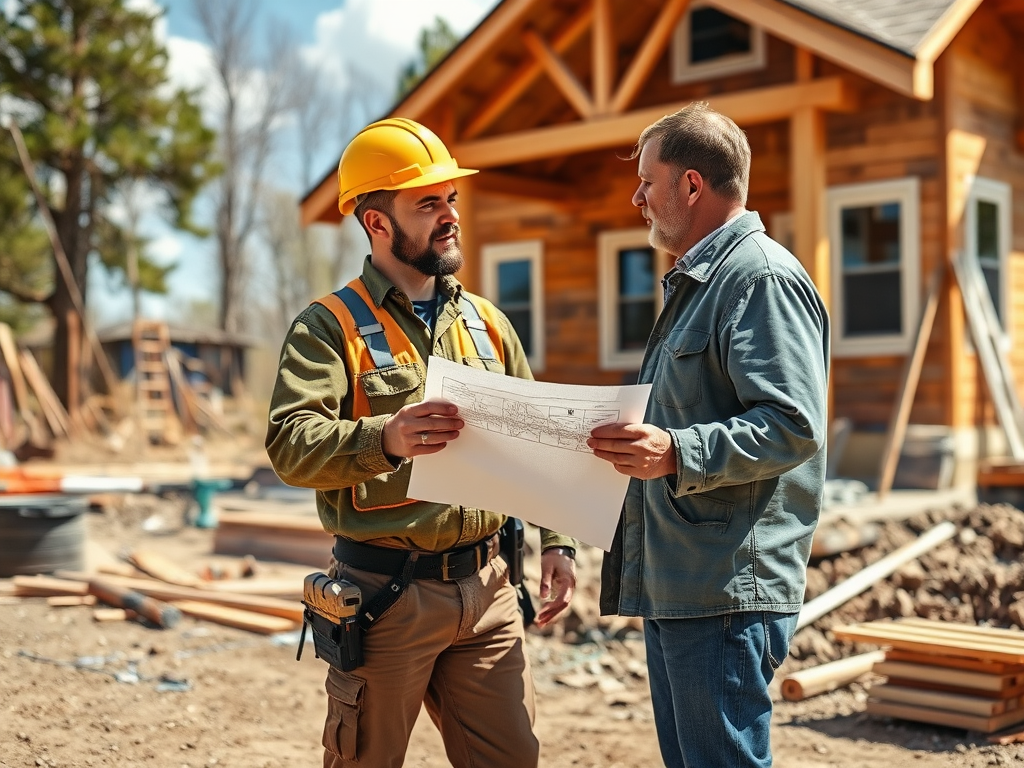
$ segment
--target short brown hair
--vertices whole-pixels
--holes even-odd
[[[714,191],[745,205],[748,192],[751,151],[745,134],[731,119],[713,110],[704,102],[694,102],[675,113],[664,117],[644,129],[629,159],[635,159],[649,141],[659,141],[659,161],[677,167],[680,173],[688,169],[696,170]]]
[[[353,214],[369,238],[369,233],[363,221],[363,214],[368,210],[375,210],[387,215],[393,222],[394,218],[394,201],[398,194],[397,190],[377,190],[358,196]]]

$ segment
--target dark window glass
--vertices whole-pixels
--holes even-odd
[[[1002,321],[1000,295],[1000,257],[998,204],[987,201],[976,201],[976,245],[978,260],[996,311],[997,317]]]
[[[842,261],[844,268],[872,265],[899,264],[901,259],[900,248],[900,204],[896,202],[870,206],[843,209],[841,216],[842,240]]]
[[[897,201],[872,205],[844,208],[841,213],[843,284],[843,329],[845,337],[898,334],[902,332],[901,253],[901,205]]]
[[[690,64],[697,64],[731,55],[749,53],[752,48],[751,26],[714,8],[697,8],[690,13]]]
[[[527,355],[533,354],[532,325],[532,264],[528,259],[499,262],[497,269],[497,306],[505,313],[520,339]]]
[[[901,276],[899,271],[877,271],[862,273],[845,274],[843,280],[844,337],[898,334],[902,332],[901,302]]]
[[[656,282],[655,275],[655,254],[652,247],[622,249],[618,253],[619,302],[618,323],[618,348],[623,351],[644,349],[649,335],[653,328],[655,312],[654,291]]]
[[[654,323],[654,300],[625,303],[620,307],[619,324],[619,349],[623,351],[644,350]]]

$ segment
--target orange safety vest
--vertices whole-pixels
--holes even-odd
[[[426,372],[426,365],[413,343],[390,314],[382,308],[377,308],[363,281],[357,277],[340,290],[315,301],[330,310],[338,321],[345,340],[345,360],[351,377],[350,385],[353,396],[353,420],[368,416],[396,413],[403,406],[423,400]],[[453,359],[466,365],[504,372],[504,348],[499,330],[498,311],[491,302],[476,296],[473,302],[464,293],[460,299],[462,322],[455,322],[448,330],[455,348]],[[412,464],[406,461],[397,471],[377,476],[352,488],[353,507],[361,511],[397,507],[417,501],[406,497]]]

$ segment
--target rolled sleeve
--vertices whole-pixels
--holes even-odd
[[[677,469],[672,493],[677,498],[689,494],[703,492],[706,480],[704,454],[704,445],[700,434],[696,429],[668,430],[675,449]]]

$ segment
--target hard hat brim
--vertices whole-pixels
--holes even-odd
[[[397,184],[389,184],[371,189],[359,191],[352,190],[342,197],[339,203],[339,210],[344,215],[351,215],[354,211],[357,204],[356,199],[359,195],[374,191],[387,190],[401,190],[429,186],[479,173],[479,170],[464,168],[446,168],[433,171]]]

